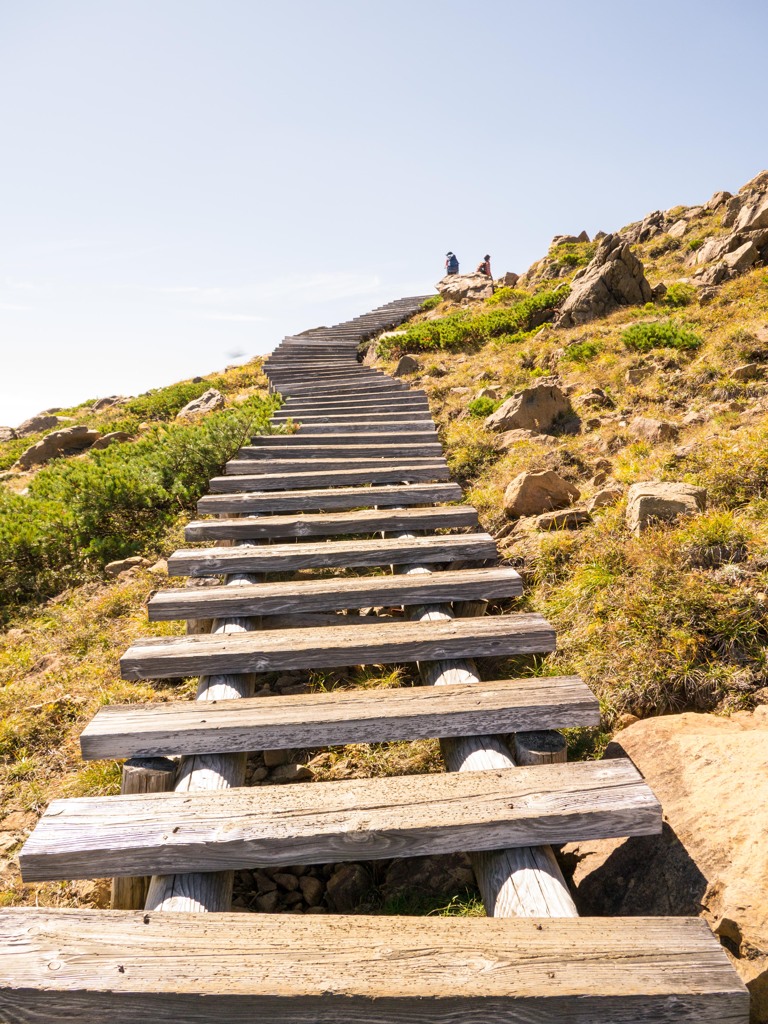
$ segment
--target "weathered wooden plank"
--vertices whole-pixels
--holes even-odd
[[[281,393],[291,397],[311,398],[318,397],[358,396],[363,397],[402,392],[404,393],[410,390],[407,384],[390,381],[383,381],[379,383],[366,383],[343,385],[328,385],[321,383],[317,385],[309,384],[280,389]]]
[[[661,833],[661,806],[629,759],[611,759],[504,770],[349,780],[300,785],[233,789],[220,791],[78,798],[52,801],[19,854],[23,881],[226,870],[269,866],[443,854],[462,851]]]
[[[319,459],[343,455],[352,458],[368,457],[375,459],[379,457],[397,458],[401,461],[410,461],[411,456],[437,458],[442,458],[442,447],[437,440],[413,443],[408,439],[402,441],[402,435],[393,435],[396,439],[394,443],[387,444],[365,443],[368,438],[363,437],[363,443],[345,444],[336,444],[335,435],[326,435],[316,443],[307,444],[305,439],[303,444],[285,443],[281,445],[245,446],[239,450],[234,459],[245,461],[251,459],[262,461],[269,459]]]
[[[432,423],[432,417],[429,409],[408,408],[401,410],[392,410],[373,413],[359,410],[355,412],[349,411],[333,411],[326,413],[287,413],[282,416],[273,417],[273,424],[287,423],[288,420],[305,425],[333,422],[338,423],[358,422],[368,424],[381,424],[385,425],[389,422],[410,421],[420,420]]]
[[[416,556],[428,563],[440,563],[468,559],[482,561],[496,558],[495,541],[486,533],[454,535],[428,535],[403,540],[395,538],[376,538],[352,540],[310,541],[293,544],[255,545],[242,544],[237,546],[178,550],[167,559],[170,575],[215,575],[226,572],[278,572],[298,569],[357,566],[378,566],[384,564],[406,564]]]
[[[225,465],[225,474],[232,476],[257,476],[278,473],[291,476],[304,474],[309,471],[318,472],[335,472],[340,470],[373,467],[378,468],[412,466],[425,467],[448,466],[442,456],[416,454],[410,455],[405,458],[380,454],[369,454],[364,457],[348,457],[345,450],[342,457],[309,457],[299,460],[274,457],[268,460],[239,458],[231,460]]]
[[[190,541],[203,541],[217,539],[266,539],[278,537],[328,537],[338,535],[366,534],[381,531],[454,529],[478,526],[477,510],[468,504],[430,508],[376,509],[311,515],[304,514],[243,518],[202,520],[190,522],[185,529],[185,538]]]
[[[458,595],[464,600],[514,597],[522,594],[522,582],[516,571],[508,567],[495,567],[484,569],[450,570],[422,576],[367,576],[293,580],[261,584],[241,588],[235,593],[225,587],[215,587],[161,590],[154,594],[148,604],[149,620],[156,621],[183,619],[202,620],[231,616],[280,615],[363,608],[375,605],[391,606],[416,605],[436,601],[453,601]]]
[[[600,711],[597,699],[579,677],[550,677],[486,682],[453,687],[425,687],[319,693],[303,695],[219,701],[202,708],[189,701],[152,704],[102,707],[80,735],[82,756],[87,759],[144,757],[212,752],[216,753],[287,748],[303,749],[351,743],[372,743],[425,738],[556,729],[600,724]]]
[[[427,466],[406,462],[398,467],[378,468],[374,465],[364,468],[323,472],[310,471],[292,474],[288,479],[283,473],[254,476],[224,476],[211,478],[210,489],[217,493],[228,493],[236,491],[297,490],[306,488],[343,486],[384,483],[427,482],[441,482],[450,480],[446,466],[438,463]]]
[[[462,498],[461,488],[454,482],[431,484],[405,484],[390,486],[355,486],[338,489],[320,489],[293,490],[288,493],[261,493],[209,494],[198,500],[197,509],[200,514],[288,512],[297,511],[329,511],[378,506],[383,507],[428,505],[436,502],[457,501]]]
[[[120,660],[122,678],[129,679],[183,677],[201,673],[244,673],[317,667],[327,668],[361,664],[394,664],[455,657],[498,656],[532,653],[548,653],[555,649],[555,631],[540,615],[531,613],[476,619],[457,619],[449,622],[373,624],[367,628],[342,626],[313,629],[280,630],[221,637],[204,635],[144,639],[133,644]]]
[[[343,422],[335,419],[324,422],[306,423],[298,419],[299,431],[305,435],[315,435],[341,433],[371,433],[375,428],[372,424],[363,420]],[[436,436],[436,429],[431,419],[418,420],[393,418],[386,422],[387,433],[420,435],[429,436],[433,441]]]
[[[319,437],[305,434],[300,431],[294,434],[257,436],[251,439],[251,446],[254,451],[258,451],[261,447],[295,449],[302,447],[314,448],[318,446],[334,448],[367,445],[390,445],[394,451],[397,447],[407,448],[415,444],[442,454],[442,447],[432,430],[404,436],[402,432],[390,433],[383,427],[371,427],[370,431],[333,433]]]
[[[211,916],[22,907],[0,911],[0,1014],[12,1024],[136,1024],[137,1018],[171,1024],[349,1024],[748,1024],[749,995],[706,923],[696,918],[505,919],[311,915],[220,914]]]
[[[361,413],[394,411],[401,412],[410,409],[421,411],[429,411],[429,403],[421,393],[411,392],[404,392],[382,397],[360,398],[356,399],[342,396],[305,399],[285,399],[284,403],[273,415],[277,420],[304,414],[329,414],[336,411],[340,412],[357,411]]]

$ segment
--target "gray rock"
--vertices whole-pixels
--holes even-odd
[[[675,439],[680,431],[675,423],[652,418],[639,416],[632,419],[628,426],[629,432],[636,437],[653,444]]]
[[[527,442],[534,442],[543,444],[549,447],[557,447],[560,443],[558,439],[550,435],[527,429],[515,429],[500,434],[497,439],[497,445],[500,450],[508,450],[517,444]]]
[[[587,511],[591,511],[616,504],[622,497],[622,489],[618,484],[599,489],[587,503]]]
[[[685,233],[688,228],[688,221],[684,218],[675,222],[669,229],[667,233],[671,238],[681,238]]]
[[[663,211],[654,211],[646,216],[642,221],[630,226],[625,233],[625,239],[628,243],[632,244],[644,242],[661,233],[665,230],[666,221],[666,217]],[[605,239],[613,236],[603,234],[601,238]]]
[[[735,232],[768,228],[768,195],[758,195],[741,207],[740,211],[734,223]]]
[[[102,398],[95,401],[91,407],[92,412],[96,412],[110,408],[116,405],[123,404],[127,399],[122,396],[115,395]]]
[[[656,523],[663,522],[673,522],[681,516],[695,515],[705,509],[707,493],[705,488],[677,482],[663,482],[651,481],[634,484],[629,488],[626,518],[630,530],[637,536]]]
[[[742,209],[743,197],[738,195],[733,197],[726,202],[721,222],[722,226],[727,228],[734,225]]]
[[[372,887],[372,880],[367,870],[360,863],[348,863],[340,866],[330,877],[327,884],[327,899],[332,909],[339,913],[352,913],[370,894]]]
[[[561,308],[556,320],[556,325],[562,327],[575,326],[609,314],[620,307],[641,304],[652,300],[653,292],[645,276],[642,263],[631,251],[629,243],[619,235],[607,235],[601,242],[595,256],[580,279],[573,284],[571,292]]]
[[[83,451],[91,447],[101,436],[99,432],[81,424],[50,433],[41,440],[26,450],[14,465],[14,469],[24,471],[38,465],[42,465],[54,458],[63,455]]]
[[[52,428],[58,425],[59,419],[56,415],[48,414],[40,414],[26,420],[15,429],[17,438],[23,438]]]
[[[722,261],[733,274],[738,274],[742,273],[751,267],[759,259],[760,254],[753,241],[749,240],[723,257]]]
[[[314,907],[319,906],[322,902],[325,891],[325,887],[319,879],[311,875],[303,875],[299,880],[299,885],[305,901],[310,907]]]
[[[557,385],[541,382],[516,394],[507,400],[485,420],[486,427],[492,430],[503,432],[519,429],[545,431],[551,428],[557,420],[572,415],[570,400]]]
[[[14,428],[9,427],[5,426],[0,426],[0,442],[14,439],[18,436]]]
[[[461,302],[465,300],[476,300],[489,297],[493,294],[493,283],[490,278],[482,274],[474,274],[460,275],[447,276],[437,283],[436,288],[440,295],[446,300],[456,302]]]
[[[521,276],[513,272],[506,272],[502,279],[502,284],[506,287],[510,287],[514,288],[517,284]]]
[[[591,519],[590,513],[583,509],[565,509],[567,510],[555,511],[541,514],[535,518],[535,529],[539,531],[547,531],[569,529],[576,529],[589,523]]]
[[[476,396],[476,399],[488,398],[494,401],[498,401],[500,397],[498,390],[490,387],[483,387]]]
[[[417,359],[410,355],[403,355],[398,362],[393,372],[393,377],[400,377],[404,375],[418,371],[420,369],[420,365]]]
[[[762,374],[762,368],[758,363],[752,362],[738,367],[733,371],[731,376],[736,380],[743,381],[753,380],[759,378]]]
[[[652,367],[635,367],[627,369],[625,376],[626,383],[635,386],[641,383],[651,375],[652,371]]]
[[[103,449],[114,443],[124,443],[132,440],[132,435],[124,431],[114,431],[103,435],[92,445],[93,449],[98,450]]]
[[[135,568],[150,566],[150,560],[140,556],[132,556],[121,560],[117,560],[109,563],[103,568],[107,576],[116,577]]]
[[[270,782],[280,784],[304,781],[311,781],[314,777],[314,773],[308,767],[295,763],[288,763],[276,767],[271,773],[270,778]]]
[[[717,209],[721,206],[728,200],[732,198],[732,194],[726,191],[716,191],[713,195],[704,205],[704,209],[712,211]]]
[[[191,419],[199,415],[203,415],[217,410],[223,407],[225,403],[225,398],[218,390],[211,388],[195,399],[191,401],[182,409],[177,414],[176,419]]]
[[[525,516],[537,516],[545,512],[567,507],[580,498],[580,492],[573,484],[560,477],[556,472],[550,470],[541,472],[522,472],[510,482],[505,491],[503,502],[505,514],[510,518]]]

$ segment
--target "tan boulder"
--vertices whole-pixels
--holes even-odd
[[[123,443],[132,440],[132,435],[124,431],[115,431],[105,434],[93,443],[93,450],[100,450],[110,446],[112,443]]]
[[[99,432],[81,424],[50,433],[23,453],[14,465],[13,469],[24,471],[38,465],[43,465],[52,459],[63,455],[83,451],[91,447],[101,436]]]
[[[545,512],[567,507],[580,497],[580,492],[573,484],[560,477],[556,472],[550,470],[541,472],[522,472],[510,482],[505,491],[503,502],[505,512],[508,517],[537,516]]]
[[[612,485],[598,490],[587,503],[587,510],[591,512],[596,509],[614,505],[621,499],[623,493],[622,488],[618,485]]]
[[[665,421],[641,416],[632,418],[627,428],[631,434],[639,439],[647,441],[653,444],[675,439],[680,431],[677,425],[669,421]]]
[[[516,444],[527,442],[535,442],[543,444],[549,447],[555,447],[559,445],[558,439],[550,435],[544,434],[534,430],[524,429],[514,429],[500,434],[496,440],[500,450],[508,450]]]
[[[436,284],[436,289],[445,300],[456,302],[460,302],[464,300],[477,300],[489,297],[493,294],[493,281],[484,274],[463,274],[448,275]]]
[[[192,400],[177,413],[176,419],[191,419],[200,415],[204,415],[222,408],[225,403],[225,397],[216,389],[210,388],[197,398]]]
[[[400,377],[404,375],[418,371],[420,367],[418,360],[414,357],[406,354],[400,358],[395,368],[392,372],[394,377]]]
[[[535,529],[546,532],[554,530],[574,530],[591,522],[591,515],[585,509],[565,509],[557,511],[547,512],[535,517]]]
[[[657,522],[673,522],[681,516],[695,515],[705,509],[707,493],[705,488],[678,482],[666,482],[650,481],[634,484],[629,488],[626,517],[628,526],[633,533],[640,534]]]
[[[492,430],[503,432],[519,429],[545,431],[551,428],[557,420],[572,414],[571,404],[568,398],[556,384],[542,382],[529,387],[509,398],[485,420],[486,427]]]
[[[752,362],[738,367],[732,373],[733,379],[740,381],[747,381],[756,379],[762,376],[763,369],[758,363]]]
[[[571,844],[563,850],[566,862],[576,866],[573,876],[577,904],[584,915],[703,915],[732,956],[735,968],[751,991],[753,1024],[768,1021],[768,859],[765,854],[768,831],[768,706],[763,705],[753,713],[739,712],[730,718],[701,714],[683,714],[649,719],[629,725],[609,747],[606,756],[629,756],[663,805],[665,823],[662,835]]]
[[[42,431],[49,430],[59,424],[59,416],[46,413],[42,413],[26,420],[15,428],[15,436],[19,438],[23,438]]]

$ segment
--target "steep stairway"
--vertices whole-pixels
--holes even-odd
[[[122,795],[56,800],[43,814],[19,858],[26,881],[113,876],[113,911],[14,908],[0,911],[0,1021],[10,1024],[133,1024],[142,1013],[157,1021],[280,1024],[514,1024],[676,1022],[747,1024],[748,995],[706,924],[698,919],[580,919],[549,844],[583,839],[656,834],[662,829],[661,807],[629,760],[566,763],[559,729],[598,724],[598,702],[578,676],[482,680],[474,658],[552,652],[555,630],[537,614],[483,615],[488,601],[520,596],[523,584],[513,569],[497,565],[496,547],[450,478],[424,395],[357,361],[359,342],[406,321],[424,299],[411,296],[340,325],[286,338],[265,363],[271,386],[285,397],[274,424],[298,426],[297,432],[257,436],[233,458],[197,505],[201,518],[186,527],[186,541],[215,544],[177,551],[168,562],[172,574],[221,579],[212,586],[159,591],[148,603],[151,621],[186,620],[187,635],[140,640],[124,653],[120,671],[127,680],[199,675],[197,701],[103,707],[80,736],[83,758],[127,758]],[[450,918],[231,913],[233,870],[430,855],[469,852],[488,918]],[[252,787],[244,786],[248,752],[440,737],[447,773]],[[257,674],[274,670],[417,663],[423,686],[254,697]],[[397,614],[359,615],[374,606]]]

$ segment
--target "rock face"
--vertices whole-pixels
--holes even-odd
[[[223,407],[225,403],[224,397],[218,390],[211,388],[195,399],[190,402],[177,413],[176,419],[189,419],[215,411]]]
[[[648,417],[637,416],[631,420],[628,427],[629,432],[636,437],[654,444],[669,440],[676,439],[680,429],[673,422],[660,420]]]
[[[118,405],[125,403],[128,400],[122,396],[115,395],[102,398],[94,402],[91,408],[94,413]]]
[[[493,294],[493,283],[490,278],[482,274],[474,274],[460,275],[446,275],[435,287],[443,299],[455,302],[460,302],[464,300],[476,300],[489,297]]]
[[[23,438],[42,431],[50,429],[58,425],[59,419],[56,415],[48,414],[40,414],[26,420],[15,429],[16,437]]]
[[[518,393],[507,400],[485,420],[486,427],[492,430],[503,432],[520,429],[542,431],[550,429],[557,420],[572,414],[570,401],[558,386],[550,383],[540,383]]]
[[[567,507],[580,498],[580,492],[574,485],[560,477],[556,472],[550,470],[541,472],[524,472],[515,477],[506,488],[503,501],[505,513],[508,517],[537,516],[543,513]]]
[[[706,508],[706,489],[683,483],[652,481],[634,484],[629,488],[626,517],[628,526],[634,534],[639,534],[658,522],[673,522],[681,516],[697,514]]]
[[[416,371],[421,367],[417,359],[410,355],[403,355],[398,362],[393,372],[393,377],[399,377]]]
[[[10,427],[4,426],[0,426],[0,442],[15,439],[17,436],[15,429]]]
[[[731,229],[729,234],[711,238],[694,253],[688,262],[701,268],[693,275],[693,281],[700,289],[710,289],[747,271],[759,261],[768,258],[768,172],[762,172],[743,187],[735,197],[716,193],[707,205],[708,209],[724,207],[722,226]],[[718,195],[725,196],[716,206],[710,207]]]
[[[563,849],[567,863],[575,864],[574,881],[577,905],[583,915],[703,915],[734,959],[734,966],[751,991],[753,1024],[768,1022],[768,860],[765,855],[765,838],[768,833],[768,706],[763,705],[753,713],[740,712],[729,718],[700,714],[684,714],[643,720],[622,731],[609,747],[606,756],[630,756],[662,804],[665,819],[664,832],[658,836],[571,844]]]
[[[91,447],[101,436],[99,432],[84,426],[73,426],[51,433],[25,451],[14,465],[14,469],[24,471],[38,465],[44,464],[54,458],[62,455],[85,450]]]
[[[602,240],[593,259],[581,275],[576,275],[569,295],[561,308],[556,321],[557,326],[569,327],[578,325],[606,315],[623,306],[642,304],[653,300],[653,291],[645,277],[642,262],[631,252],[629,243],[619,235],[610,234]]]

